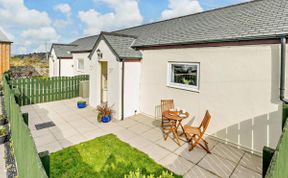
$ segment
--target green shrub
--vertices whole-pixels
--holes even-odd
[[[33,79],[48,79],[50,77],[46,76],[32,76]]]
[[[1,120],[5,119],[3,115],[0,115],[0,120]]]
[[[0,127],[0,136],[3,136],[7,134],[6,128],[4,127]]]
[[[78,101],[77,104],[86,104],[86,101]]]
[[[124,176],[124,178],[174,178],[173,174],[166,171],[163,171],[161,175],[157,177],[156,177],[152,174],[148,175],[144,175],[140,173],[139,169],[135,170],[137,171],[133,171],[129,172],[129,174]]]

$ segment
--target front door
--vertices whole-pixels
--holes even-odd
[[[108,89],[107,84],[108,74],[107,72],[108,62],[104,61],[102,62],[101,63],[101,103],[107,103],[107,95]]]

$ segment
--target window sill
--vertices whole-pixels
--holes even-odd
[[[199,89],[192,88],[181,86],[174,85],[168,84],[167,87],[170,88],[182,90],[193,92],[198,93],[200,93]]]

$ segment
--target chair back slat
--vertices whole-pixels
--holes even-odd
[[[211,116],[208,110],[207,110],[203,119],[199,128],[200,128],[201,131],[204,135],[204,133],[206,130],[208,126],[211,119]]]
[[[165,110],[166,111],[170,109],[173,109],[174,107],[174,100],[170,99],[168,100],[161,100],[161,104],[160,102],[161,108],[161,112],[162,114]]]

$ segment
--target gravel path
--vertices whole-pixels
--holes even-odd
[[[5,161],[4,158],[4,144],[1,144],[0,147],[0,156],[1,154],[0,161],[0,176],[1,178],[4,177],[2,178],[6,177]]]
[[[17,177],[17,173],[16,162],[14,155],[12,152],[10,140],[4,144],[0,144],[0,178],[13,178]],[[3,114],[4,110],[3,109],[4,106],[3,105],[4,101],[2,100],[4,99],[1,95],[0,98],[0,114]],[[8,124],[4,127],[8,128]]]
[[[4,148],[4,144],[0,144],[0,176],[1,178],[4,177],[2,178],[6,177],[5,161],[4,156],[5,155],[4,150],[5,150]],[[0,115],[2,115],[2,102],[0,102]],[[2,99],[2,97],[0,97],[1,101]]]

